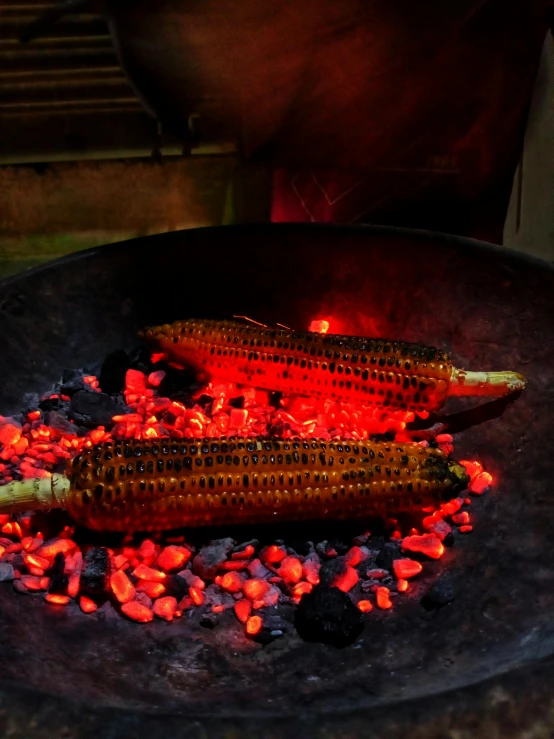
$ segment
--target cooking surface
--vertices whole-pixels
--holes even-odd
[[[43,602],[13,593],[8,585],[2,586],[0,675],[12,694],[10,710],[15,717],[21,700],[41,711],[39,696],[31,700],[18,690],[26,689],[88,703],[79,720],[97,722],[113,720],[99,706],[162,711],[169,728],[173,720],[168,714],[235,716],[229,724],[253,732],[257,721],[277,714],[284,720],[302,711],[307,722],[318,715],[334,737],[336,714],[350,711],[342,727],[364,725],[374,714],[392,737],[392,724],[418,714],[417,725],[430,721],[430,709],[447,723],[453,706],[463,704],[465,692],[453,697],[444,691],[490,679],[504,681],[504,700],[510,701],[511,669],[521,670],[522,692],[529,679],[528,701],[537,696],[530,671],[542,670],[540,662],[554,654],[552,534],[554,525],[550,488],[554,467],[547,441],[554,431],[551,369],[554,361],[554,273],[551,267],[472,242],[384,229],[287,226],[264,226],[182,232],[143,239],[85,253],[8,281],[0,287],[1,407],[5,415],[21,407],[24,392],[43,392],[63,368],[100,361],[111,349],[134,344],[136,327],[190,316],[219,317],[242,313],[263,321],[304,328],[315,315],[333,315],[348,332],[386,335],[433,344],[450,351],[457,366],[522,370],[529,378],[529,388],[499,415],[460,432],[455,438],[457,456],[479,458],[498,482],[489,495],[472,506],[474,533],[459,539],[438,566],[450,570],[458,595],[452,604],[438,612],[426,612],[418,602],[426,581],[390,613],[374,614],[357,644],[342,650],[302,642],[290,635],[263,649],[236,639],[234,623],[213,632],[182,622],[145,625],[47,608]],[[493,715],[484,690],[474,698],[473,711]],[[207,736],[217,736],[222,723],[201,721]],[[273,734],[278,736],[279,723],[271,722]],[[354,712],[366,709],[365,720]]]

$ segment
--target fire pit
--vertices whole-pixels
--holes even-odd
[[[491,493],[472,508],[473,533],[459,538],[439,563],[429,563],[418,588],[395,601],[392,613],[381,611],[367,621],[363,635],[345,649],[304,642],[293,632],[264,647],[244,639],[242,632],[229,628],[206,629],[191,621],[129,623],[108,610],[91,617],[4,589],[0,617],[3,634],[2,671],[7,709],[21,736],[51,736],[65,726],[97,733],[171,731],[187,722],[193,734],[201,724],[206,735],[222,735],[234,728],[246,733],[278,736],[297,720],[313,736],[318,729],[330,736],[359,731],[370,720],[375,732],[394,736],[414,722],[431,737],[451,726],[463,731],[482,715],[489,724],[503,714],[503,736],[526,723],[518,711],[505,718],[513,687],[523,685],[529,704],[550,693],[548,677],[553,641],[550,540],[553,526],[547,488],[554,469],[545,441],[552,428],[549,389],[552,360],[553,272],[545,265],[480,244],[440,236],[366,228],[263,226],[246,228],[210,229],[152,237],[78,255],[5,282],[0,295],[3,343],[0,407],[5,416],[26,408],[25,393],[44,393],[68,367],[93,367],[111,351],[135,347],[137,328],[190,316],[210,318],[244,314],[264,323],[305,328],[314,317],[331,317],[348,333],[388,335],[435,345],[450,352],[459,367],[522,369],[529,378],[529,388],[515,403],[496,401],[472,410],[467,400],[454,401],[443,415],[449,433],[454,433],[457,458],[478,459],[497,481]],[[431,584],[445,575],[456,596],[450,606],[427,610],[421,602]],[[247,541],[247,532],[233,533],[234,539]],[[490,688],[471,687],[488,679]],[[537,712],[524,718],[530,727]]]

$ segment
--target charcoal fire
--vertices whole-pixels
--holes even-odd
[[[86,372],[72,372],[20,417],[0,418],[0,505],[0,579],[22,594],[43,596],[52,608],[75,608],[90,616],[108,599],[121,616],[139,623],[193,619],[206,628],[216,628],[224,619],[234,621],[246,639],[265,644],[285,634],[294,622],[301,637],[342,646],[357,638],[365,620],[393,614],[398,596],[412,593],[415,583],[458,537],[472,531],[471,502],[490,487],[494,480],[477,460],[452,462],[453,437],[444,433],[429,441],[413,441],[408,425],[442,403],[448,394],[500,394],[524,386],[523,378],[513,373],[462,373],[454,370],[446,356],[415,345],[292,332],[228,323],[184,322],[153,332],[156,354],[118,352],[108,357],[98,377]],[[273,540],[262,524],[320,518],[335,522],[341,518],[360,521],[336,539],[300,541],[298,535]],[[201,526],[249,524],[251,536],[243,541],[228,537],[207,541]],[[200,369],[212,376],[202,387],[191,385],[191,373],[174,362],[190,361],[190,335],[200,357]],[[443,607],[455,598],[450,582],[439,580],[422,601],[425,607]],[[110,546],[91,542],[89,529],[118,531],[128,535]],[[40,511],[67,506],[71,519]],[[386,383],[393,372],[401,378],[393,396]],[[373,530],[368,530],[368,513],[381,511]],[[403,509],[410,513],[409,526],[396,518]],[[151,538],[138,539],[130,532],[151,530]],[[330,328],[326,320],[312,326],[323,332]],[[214,364],[226,369],[213,377]],[[185,533],[170,531],[187,525]]]

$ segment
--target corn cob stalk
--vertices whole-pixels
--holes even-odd
[[[143,441],[106,443],[81,453],[68,463],[65,476],[53,475],[50,479],[15,482],[0,488],[0,512],[36,509],[65,508],[76,522],[92,529],[123,532],[157,530],[218,524],[235,524],[329,518],[333,520],[358,517],[372,510],[394,512],[438,503],[452,498],[469,483],[464,467],[452,461],[439,449],[424,448],[416,444],[330,442],[318,440],[246,439],[195,439],[193,443],[165,440],[148,443]]]
[[[513,372],[471,372],[454,369],[447,354],[431,347],[395,341],[274,329],[231,321],[186,320],[147,329],[140,334],[146,341],[160,349],[171,359],[191,365],[208,376],[240,384],[304,395],[407,411],[433,411],[441,408],[449,395],[499,396],[525,388],[525,377]]]

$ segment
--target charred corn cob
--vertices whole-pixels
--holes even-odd
[[[454,368],[447,354],[431,347],[397,341],[274,329],[231,321],[186,320],[147,329],[140,335],[172,359],[192,366],[211,377],[235,383],[284,392],[376,406],[398,410],[431,411],[441,408],[449,395],[500,396],[525,387],[525,377],[514,372],[466,372]]]
[[[242,439],[205,439],[188,443],[167,440],[106,443],[81,453],[68,463],[65,476],[11,483],[0,489],[0,511],[65,508],[76,522],[92,529],[123,532],[157,530],[218,524],[237,524],[259,522],[354,518],[375,509],[392,512],[434,504],[451,499],[470,482],[464,467],[451,460],[439,449],[424,448],[416,444],[328,442],[320,440]]]

